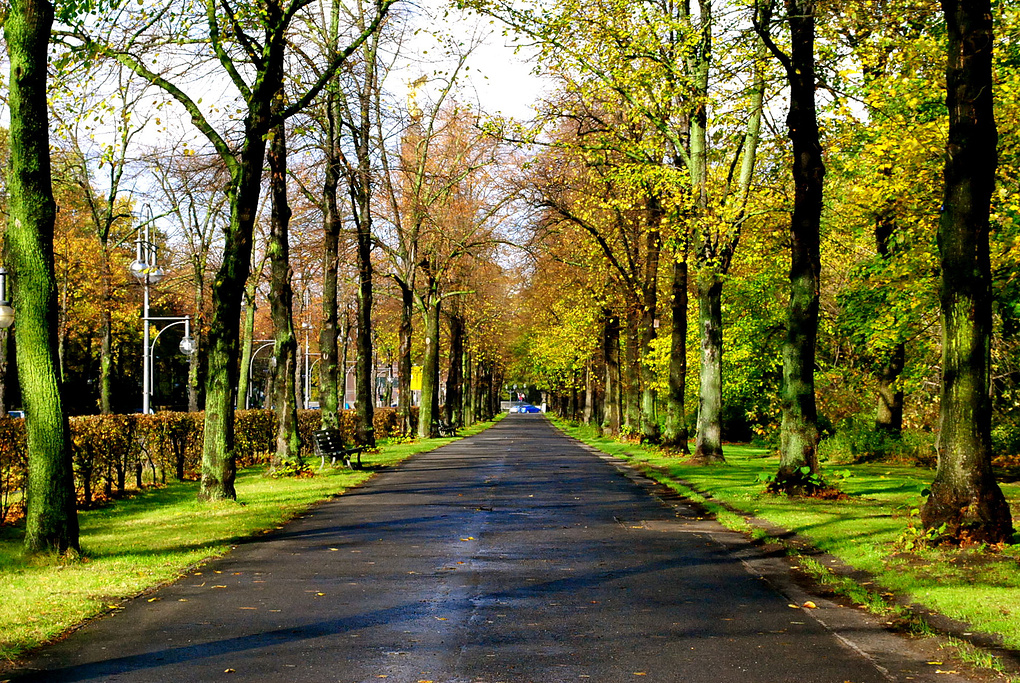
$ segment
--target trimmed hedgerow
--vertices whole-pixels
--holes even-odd
[[[204,428],[204,413],[159,412],[151,415],[97,415],[70,418],[76,486],[80,506],[85,510],[124,492],[128,487],[139,488],[152,484],[163,485],[169,480],[190,480],[199,477]],[[0,523],[16,521],[23,513],[23,492],[27,465],[24,418],[0,418]],[[235,412],[235,454],[238,468],[266,463],[275,445],[276,419],[272,410],[244,410]],[[298,412],[298,428],[303,442],[302,452],[307,458],[313,454],[312,433],[320,428],[321,411],[309,410]],[[374,423],[377,439],[395,435],[397,427],[396,411],[391,408],[376,408]],[[340,428],[346,440],[355,443],[354,411],[343,411],[340,415]]]

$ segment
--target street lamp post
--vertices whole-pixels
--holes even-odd
[[[7,278],[8,274],[6,268],[0,267],[0,329],[4,329],[8,328],[13,324],[15,316],[15,311],[10,305],[7,294]]]
[[[142,414],[151,414],[152,376],[153,372],[152,353],[156,340],[163,331],[174,325],[183,323],[185,327],[185,336],[180,345],[181,352],[188,356],[194,353],[196,346],[190,335],[190,316],[154,317],[150,316],[150,285],[156,285],[164,278],[164,272],[157,264],[157,249],[151,238],[150,232],[153,219],[151,208],[146,204],[143,208],[143,213],[148,213],[148,218],[138,229],[138,236],[135,242],[136,250],[136,258],[129,268],[131,273],[143,286],[143,308],[142,312],[143,334],[143,359]],[[157,332],[155,339],[150,340],[150,322],[174,321]]]

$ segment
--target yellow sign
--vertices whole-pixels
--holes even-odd
[[[412,368],[410,386],[410,390],[415,391],[422,391],[422,366],[413,366]]]

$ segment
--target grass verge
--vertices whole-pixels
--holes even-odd
[[[832,501],[794,498],[765,494],[762,477],[776,473],[779,458],[762,449],[740,446],[725,447],[726,464],[712,466],[694,465],[657,449],[601,437],[593,427],[554,421],[565,432],[605,452],[631,461],[652,477],[703,504],[726,525],[762,538],[766,532],[749,524],[746,516],[756,517],[799,534],[817,548],[835,556],[854,569],[866,571],[876,579],[873,586],[838,586],[846,581],[820,566],[816,578],[829,583],[832,589],[873,610],[887,613],[897,611],[890,598],[895,596],[919,604],[969,625],[975,631],[1000,635],[1005,648],[1020,650],[1020,544],[1000,549],[904,549],[918,527],[917,510],[923,500],[921,492],[935,476],[932,470],[907,465],[881,463],[829,466],[822,472],[847,494],[847,499]],[[1020,519],[1020,483],[1002,483],[1002,488],[1013,509],[1014,520]]]
[[[236,480],[237,502],[198,503],[198,482],[185,482],[143,491],[99,509],[79,513],[83,557],[72,560],[51,556],[25,556],[22,545],[23,529],[0,526],[0,655],[7,662],[95,616],[117,608],[119,602],[173,580],[200,563],[225,554],[237,540],[275,529],[313,504],[336,495],[367,480],[378,469],[391,466],[419,452],[428,451],[456,440],[452,437],[389,445],[383,442],[379,453],[363,454],[364,470],[326,469],[310,478],[272,478],[264,476],[264,467],[241,470]],[[461,430],[461,436],[470,436],[492,425],[490,421]]]

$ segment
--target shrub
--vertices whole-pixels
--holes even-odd
[[[24,514],[23,492],[27,468],[27,451],[24,419],[18,418],[0,417],[0,524],[14,522]]]

